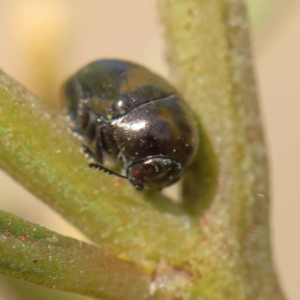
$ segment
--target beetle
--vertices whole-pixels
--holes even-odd
[[[130,62],[119,60],[102,59],[93,62],[82,68],[74,75],[68,79],[64,86],[64,101],[66,112],[72,123],[72,130],[82,136],[88,145],[93,145],[93,151],[89,146],[83,145],[84,152],[95,159],[98,163],[90,163],[89,166],[126,179],[138,190],[149,189],[161,189],[177,182],[193,159],[198,147],[198,135],[196,123],[192,112],[175,88],[162,78],[141,65]],[[121,175],[103,166],[104,155],[109,155],[119,162],[127,175]]]

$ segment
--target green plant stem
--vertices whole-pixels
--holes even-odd
[[[14,300],[54,300],[52,299],[59,300],[90,300],[90,297],[72,293],[64,292],[46,287],[42,285],[33,284],[27,281],[21,280],[16,278],[3,275],[0,275],[1,293],[4,286],[4,293],[13,294]]]
[[[186,255],[193,242],[193,232],[190,228],[190,219],[183,211],[160,193],[152,193],[138,192],[126,181],[89,168],[87,159],[79,152],[81,143],[67,131],[67,124],[46,106],[30,93],[4,73],[0,73],[0,167],[7,171],[8,173],[86,234],[93,241],[97,243],[107,242],[114,245],[122,252],[126,252],[127,256],[137,260],[155,260],[162,257],[174,262],[178,261],[181,256]],[[182,244],[176,244],[179,239]],[[161,235],[163,231],[167,236]]]
[[[104,247],[99,248],[58,234],[37,225],[0,211],[0,273],[25,280],[52,288],[89,296],[99,299],[155,299],[149,295],[149,284],[151,280],[150,274],[146,274],[145,271],[134,264],[116,256],[110,251]]]
[[[186,179],[184,189],[185,200],[188,206],[193,205],[199,214],[200,241],[194,252],[194,258],[190,261],[201,275],[193,290],[198,299],[273,299],[283,299],[272,263],[270,247],[268,219],[269,196],[266,151],[260,122],[250,49],[247,19],[243,0],[160,0],[159,5],[162,22],[164,26],[167,45],[167,55],[173,78],[201,121],[207,138],[215,154],[217,169],[217,185],[213,199],[210,203],[199,201],[204,188],[198,173],[190,173]],[[207,167],[203,161],[202,166]]]
[[[164,294],[163,299],[264,300],[283,300],[272,263],[269,238],[268,216],[269,198],[266,154],[260,122],[253,75],[247,24],[243,2],[234,0],[159,0],[160,12],[163,21],[167,43],[167,51],[173,78],[200,121],[201,146],[195,162],[183,183],[183,206],[177,206],[159,193],[139,193],[125,182],[87,168],[85,159],[78,152],[80,143],[66,132],[64,123],[28,92],[4,74],[0,74],[0,166],[85,233],[91,240],[108,247],[110,255],[117,253],[140,267],[146,265],[153,275],[148,287],[153,293]]]

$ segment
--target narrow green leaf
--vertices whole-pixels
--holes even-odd
[[[155,299],[149,295],[149,287],[151,280],[151,275],[133,263],[125,260],[116,254],[110,248],[103,246],[100,248],[57,234],[38,225],[25,221],[6,213],[0,211],[0,273],[6,275],[22,279],[56,289],[88,296],[99,299]]]
[[[52,299],[59,300],[90,300],[90,297],[80,295],[56,290],[52,289],[39,285],[34,284],[24,280],[6,276],[0,274],[1,292],[3,294],[2,290],[4,285],[4,294],[6,290],[6,295],[13,295],[13,300],[54,300]]]

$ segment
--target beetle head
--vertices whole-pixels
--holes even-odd
[[[147,159],[134,163],[128,167],[127,171],[127,175],[130,182],[134,185],[137,190],[150,189],[161,189],[174,183],[179,180],[182,172],[182,168],[181,164],[171,159],[164,157],[158,157],[160,156]]]

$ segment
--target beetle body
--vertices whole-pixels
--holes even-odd
[[[178,181],[186,168],[192,160],[198,147],[198,134],[192,112],[179,94],[167,81],[143,67],[133,63],[117,60],[99,60],[88,65],[80,70],[66,82],[64,89],[64,96],[67,113],[74,125],[74,130],[83,136],[88,143],[94,143],[93,153],[96,160],[102,164],[104,160],[104,154],[108,154],[119,161],[121,165],[126,171],[126,176],[120,176],[127,178],[138,189],[160,189]],[[94,164],[103,170],[115,174],[104,167]]]

